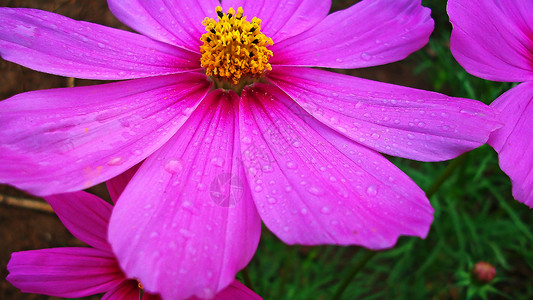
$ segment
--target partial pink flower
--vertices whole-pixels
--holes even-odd
[[[507,91],[490,105],[500,112],[500,117],[505,126],[495,132],[490,136],[489,143],[499,154],[500,167],[510,177],[513,187],[513,196],[519,201],[533,208],[533,134],[531,130],[533,126],[533,2],[526,0],[449,0],[447,9],[453,28],[451,39],[451,50],[454,56],[467,72],[479,77],[490,80],[510,82],[525,82]]]
[[[428,9],[418,0],[364,0],[347,9],[328,15],[332,1],[322,0],[273,1],[213,0],[108,0],[110,9],[121,21],[143,35],[76,21],[46,11],[0,8],[0,53],[6,59],[43,72],[85,78],[130,80],[96,86],[28,92],[0,102],[0,180],[40,196],[79,190],[117,176],[135,165],[142,163],[122,194],[110,220],[109,239],[122,268],[129,277],[138,278],[148,291],[156,291],[168,299],[183,299],[194,295],[208,299],[229,285],[251,259],[259,241],[261,221],[286,244],[315,244],[361,245],[373,249],[392,248],[400,235],[427,236],[433,211],[422,189],[378,152],[423,161],[447,160],[486,142],[490,132],[499,126],[492,109],[480,102],[346,76],[307,67],[350,68],[373,66],[401,60],[426,44],[434,25]],[[110,183],[112,190],[121,190],[125,182],[119,177]]]
[[[142,291],[142,284],[135,279],[127,278],[122,271],[106,239],[108,223],[112,210],[112,206],[103,200],[91,194],[82,191],[71,193],[45,197],[63,223],[74,236],[91,246],[91,248],[71,247],[34,250],[13,253],[7,267],[9,274],[6,279],[23,292],[49,295],[58,297],[75,298],[104,293],[102,299],[142,300],[155,300],[162,299],[157,295]],[[215,300],[226,300],[230,299],[243,300],[256,300],[263,299],[236,280],[225,289],[216,295]],[[180,283],[175,283],[175,289],[180,288]],[[189,299],[198,299],[194,297]]]

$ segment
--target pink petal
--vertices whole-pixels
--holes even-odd
[[[125,24],[139,32],[154,39],[185,48],[198,53],[201,43],[200,38],[202,34],[206,32],[205,27],[201,24],[205,17],[216,18],[215,7],[221,4],[216,0],[133,0],[129,1],[117,0],[108,0],[109,7],[115,16]]]
[[[352,142],[316,121],[312,122],[312,128],[300,118],[306,113],[296,106],[290,98],[272,85],[257,84],[243,92],[240,109],[243,156],[253,165],[245,164],[246,173],[258,211],[265,225],[285,243],[312,245],[323,244],[360,245],[373,249],[381,249],[393,246],[399,235],[412,235],[425,237],[431,224],[433,211],[423,191],[402,172],[376,152]],[[260,167],[261,172],[255,172]]]
[[[330,15],[317,25],[299,35],[276,44],[270,48],[275,53],[271,60],[272,65],[285,65],[314,66],[334,68],[356,68],[380,65],[404,59],[410,54],[427,44],[430,35],[434,27],[434,23],[430,16],[430,10],[421,5],[421,0],[364,0],[347,9]]]
[[[243,284],[236,280],[234,280],[232,284],[228,287],[219,293],[217,295],[214,300],[257,300],[263,299],[261,297],[252,291],[247,287]]]
[[[107,239],[107,229],[112,210],[112,206],[97,196],[81,191],[79,192],[64,194],[58,194],[46,197],[44,198],[52,207],[66,228],[76,237],[92,247],[106,251],[111,251]]]
[[[239,7],[243,7],[244,14],[250,22],[254,16],[262,20],[261,27],[261,31],[268,37],[272,38],[275,43],[279,42],[288,38],[299,34],[311,28],[322,20],[327,16],[331,6],[331,1],[325,0],[298,0],[294,1],[274,0],[223,0],[222,5],[225,11],[232,6],[235,10]]]
[[[125,79],[177,73],[200,67],[198,54],[158,42],[136,34],[91,23],[72,20],[63,16],[41,10],[18,8],[8,8],[2,7],[0,11],[0,55],[6,60],[40,71],[58,75],[91,79]]]
[[[451,51],[458,62],[470,73],[476,76],[491,80],[504,81],[524,81],[533,79],[533,13],[533,1],[504,0],[449,0],[447,9],[453,28],[451,39]]]
[[[109,230],[109,240],[121,266],[129,277],[138,278],[148,292],[160,294],[164,299],[180,299],[194,296],[209,298],[232,282],[237,272],[249,262],[257,246],[260,233],[260,221],[245,181],[239,158],[240,154],[236,105],[238,98],[235,93],[217,90],[210,93],[186,123],[172,139],[144,162],[119,199],[112,215]]]
[[[0,182],[11,184],[36,195],[45,195],[80,190],[96,184],[118,175],[141,161],[166,142],[180,127],[207,92],[210,86],[204,75],[192,73],[182,74],[134,80],[95,86],[36,91],[17,95],[0,103]]]
[[[136,281],[132,280],[123,280],[122,284],[107,292],[100,300],[137,300],[141,299],[141,295],[140,290]]]
[[[491,131],[501,126],[491,108],[478,101],[450,97],[436,93],[367,80],[320,70],[305,68],[276,68],[268,77],[308,112],[306,119],[316,119],[356,142],[383,153],[423,161],[436,161],[450,159],[485,143]]]
[[[135,174],[139,168],[141,163],[134,166],[123,173],[118,175],[110,180],[106,181],[106,186],[110,195],[111,200],[115,203],[118,199],[127,185],[131,179]]]
[[[492,134],[489,143],[499,154],[500,167],[511,179],[513,186],[513,197],[533,209],[533,154],[533,133],[531,130],[533,127],[533,82],[526,82],[515,87],[505,93],[493,102],[492,107],[501,112],[500,118],[505,122],[505,126]]]
[[[161,297],[157,295],[155,295],[148,293],[145,292],[142,297],[141,299],[144,300],[161,300]]]
[[[7,267],[9,274],[6,279],[24,293],[34,293],[60,297],[74,298],[87,296],[102,293],[112,289],[121,284],[124,278],[114,258],[108,253],[100,250],[88,248],[57,248],[18,252],[13,253]]]

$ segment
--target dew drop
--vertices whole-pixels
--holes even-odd
[[[179,231],[180,234],[187,238],[193,237],[194,235],[194,233],[186,229],[182,228]]]
[[[374,197],[377,195],[378,191],[378,189],[376,185],[371,185],[367,188],[366,192],[369,196]]]
[[[219,157],[215,157],[211,159],[211,163],[214,165],[218,167],[222,167],[223,166],[223,162],[224,162],[223,158]]]
[[[116,166],[121,165],[124,161],[122,157],[115,157],[111,159],[107,162],[107,165],[112,166]]]
[[[290,169],[295,169],[297,168],[297,164],[294,162],[290,161],[286,163],[287,168]]]
[[[364,51],[361,55],[361,58],[365,61],[369,61],[373,58],[372,57],[369,53],[365,52]]]
[[[183,169],[183,165],[181,161],[179,160],[173,159],[171,159],[167,161],[164,167],[164,169],[168,172],[172,174],[175,174],[179,172]]]
[[[243,143],[248,144],[252,143],[251,142],[251,138],[248,136],[246,136],[242,138]]]
[[[198,183],[197,185],[197,189],[201,191],[205,190],[206,188],[205,184],[201,183]]]
[[[256,185],[258,186],[255,186],[254,190],[257,192],[261,192],[263,189],[260,185]]]
[[[326,206],[325,206],[321,208],[321,212],[322,214],[326,214],[330,213],[330,208]]]
[[[308,189],[308,192],[314,195],[317,195],[318,196],[323,194],[323,190],[318,187],[313,186]]]

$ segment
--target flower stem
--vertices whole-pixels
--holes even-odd
[[[378,253],[377,251],[367,251],[364,255],[362,259],[358,261],[354,267],[354,268],[351,273],[346,276],[334,295],[331,299],[335,300],[340,298],[348,286],[352,281],[358,273],[366,264],[372,257]]]
[[[245,284],[249,289],[253,290],[253,284],[247,269],[246,267],[245,269],[241,270],[241,274],[243,278]]]
[[[442,185],[453,173],[455,169],[464,163],[468,156],[468,153],[464,153],[452,161],[445,169],[441,174],[432,184],[427,190],[426,193],[427,198],[430,199],[438,190]]]
[[[454,170],[458,167],[464,163],[469,153],[465,153],[453,160],[435,180],[427,190],[426,193],[427,198],[430,199],[439,189],[448,178],[452,175]],[[361,269],[379,252],[376,251],[368,251],[356,264],[351,272],[344,279],[337,289],[331,300],[339,300],[346,289],[356,276]]]

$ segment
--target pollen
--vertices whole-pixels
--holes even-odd
[[[218,21],[211,18],[205,18],[202,24],[205,26],[206,32],[202,35],[201,40],[203,44],[200,48],[202,56],[201,59],[201,65],[205,70],[206,74],[218,82],[222,81],[223,86],[224,82],[237,86],[256,81],[267,71],[273,69],[268,62],[273,53],[267,47],[273,45],[272,39],[265,36],[261,31],[261,20],[254,16],[251,21],[247,21],[245,16],[243,16],[243,10],[240,6],[235,14],[234,8],[229,8],[227,13],[223,13],[222,8],[218,5],[216,12],[218,16]]]

